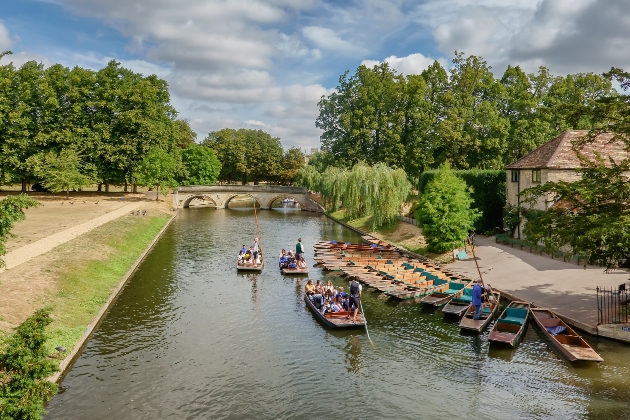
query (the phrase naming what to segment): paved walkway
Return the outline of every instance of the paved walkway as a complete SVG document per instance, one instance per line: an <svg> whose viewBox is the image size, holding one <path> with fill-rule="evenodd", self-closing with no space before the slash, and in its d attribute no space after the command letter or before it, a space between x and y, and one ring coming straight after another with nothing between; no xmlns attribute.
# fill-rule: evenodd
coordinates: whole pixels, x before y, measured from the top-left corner
<svg viewBox="0 0 630 420"><path fill-rule="evenodd" d="M475 250L484 281L496 288L533 303L539 306L546 307L589 327L589 331L596 328L597 318L596 286L615 286L628 281L630 274L623 270L617 270L607 275L601 267L586 267L580 266L538 255L502 244L496 244L493 237L483 238L478 236L476 241L478 246ZM477 278L478 274L471 254L467 259L447 265L453 270Z"/></svg>
<svg viewBox="0 0 630 420"><path fill-rule="evenodd" d="M90 231L95 228L129 213L141 206L142 202L136 202L124 206L120 208L76 226L56 233L7 253L3 258L6 264L6 268L0 268L0 272L17 266L49 251L56 247Z"/></svg>

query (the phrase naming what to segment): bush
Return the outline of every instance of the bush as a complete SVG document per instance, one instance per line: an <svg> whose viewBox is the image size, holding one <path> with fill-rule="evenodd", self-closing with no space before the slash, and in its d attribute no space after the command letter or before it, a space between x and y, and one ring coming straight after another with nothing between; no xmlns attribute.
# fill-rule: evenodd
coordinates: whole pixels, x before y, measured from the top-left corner
<svg viewBox="0 0 630 420"><path fill-rule="evenodd" d="M444 165L438 170L433 179L426 184L424 193L420 199L420 204L416 213L416 218L421 225L427 242L429 251L440 253L448 251L460 244L467 238L469 230L473 228L475 220L479 218L480 214L478 210L471 208L473 201L468 192L466 183L460 178L455 175L448 165Z"/></svg>
<svg viewBox="0 0 630 420"><path fill-rule="evenodd" d="M505 171L499 170L484 170L474 169L472 170L453 170L452 172L458 177L464 180L469 187L472 188L471 197L474 201L472 208L480 211L482 216L476 221L474 227L475 231L480 233L494 231L496 226L503 227L503 208L505 204L505 186L506 176ZM422 172L418 182L418 191L423 194L429 181L435 177L437 172L436 170Z"/></svg>
<svg viewBox="0 0 630 420"><path fill-rule="evenodd" d="M45 328L53 321L50 317L50 309L40 309L17 328L15 332L5 340L0 357L0 419L40 419L41 415L45 413L44 406L57 392L57 385L45 379L57 371L55 362L48 359L44 346L45 342Z"/></svg>

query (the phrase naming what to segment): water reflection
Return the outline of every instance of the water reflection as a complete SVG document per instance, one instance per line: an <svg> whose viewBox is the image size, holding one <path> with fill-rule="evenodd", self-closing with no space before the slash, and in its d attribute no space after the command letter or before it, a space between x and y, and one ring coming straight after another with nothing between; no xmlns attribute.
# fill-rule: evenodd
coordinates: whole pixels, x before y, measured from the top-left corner
<svg viewBox="0 0 630 420"><path fill-rule="evenodd" d="M237 275L233 258L242 244L249 244L256 234L252 208L218 210L192 207L182 212L137 271L62 385L66 391L52 399L49 419L242 418L318 418L328 414L322 407L342 407L334 414L347 416L346 407L351 407L351 418L621 418L626 418L630 393L630 364L627 347L605 340L591 342L606 360L602 365L574 366L559 358L530 325L520 345L513 350L491 348L486 335L460 336L457 317L444 322L440 311L424 311L420 305L392 303L383 294L365 290L363 303L374 346L370 344L364 331L327 331L307 309L302 298L304 282L310 277L347 287L347 280L313 267L308 278L283 277L271 261L261 274ZM301 236L306 244L306 261L313 262L312 244L321 238L358 241L358 236L318 214L288 210L258 211L265 252L270 259Z"/></svg>

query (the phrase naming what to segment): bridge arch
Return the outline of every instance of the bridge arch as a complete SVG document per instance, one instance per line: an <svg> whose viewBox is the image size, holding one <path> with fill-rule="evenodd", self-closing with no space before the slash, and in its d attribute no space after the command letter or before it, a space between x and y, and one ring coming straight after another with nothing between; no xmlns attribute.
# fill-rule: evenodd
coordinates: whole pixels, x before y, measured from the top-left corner
<svg viewBox="0 0 630 420"><path fill-rule="evenodd" d="M210 195L206 194L198 194L196 195L192 195L184 200L182 207L187 208L189 208L190 204L191 201L195 199L200 199L207 200L211 201L214 205L216 208L218 205L217 201L213 199Z"/></svg>
<svg viewBox="0 0 630 420"><path fill-rule="evenodd" d="M259 198L252 194L246 193L234 193L236 194L231 194L225 199L224 203L224 207L227 208L229 207L229 203L236 197L242 197L247 196L253 198L255 202L258 206L258 208L263 208L263 205L259 199Z"/></svg>
<svg viewBox="0 0 630 420"><path fill-rule="evenodd" d="M305 208L305 205L304 200L299 198L299 196L290 194L283 193L276 196L269 201L267 205L267 208L271 209L272 208L272 204L279 199L290 198L294 200L299 204L301 208Z"/></svg>

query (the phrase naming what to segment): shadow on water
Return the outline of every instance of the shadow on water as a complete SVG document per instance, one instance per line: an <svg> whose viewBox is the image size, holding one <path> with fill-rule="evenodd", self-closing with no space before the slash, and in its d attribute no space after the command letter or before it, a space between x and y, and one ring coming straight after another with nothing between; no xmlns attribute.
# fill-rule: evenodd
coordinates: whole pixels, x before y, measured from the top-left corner
<svg viewBox="0 0 630 420"><path fill-rule="evenodd" d="M494 418L627 418L630 384L629 347L606 340L590 340L606 361L600 365L574 366L559 358L530 325L521 343L513 350L497 350L489 345L486 332L469 336L459 334L459 317L443 318L442 311L428 312L420 305L395 302L380 293L364 292L363 303L374 347L368 340L364 329L341 331L328 330L308 311L301 294L308 278L347 287L348 279L313 266L307 278L284 277L272 262L259 274L237 275L233 262L241 244L250 245L257 233L251 208L217 210L210 208L183 209L135 274L63 382L63 391L49 405L49 419L242 418L286 419L323 417L328 407L341 407L334 414L351 406L352 418ZM262 244L268 258L276 257L282 248L294 247L298 236L304 239L307 261L313 262L313 244L321 239L359 242L359 236L320 214L284 209L258 212Z"/></svg>

